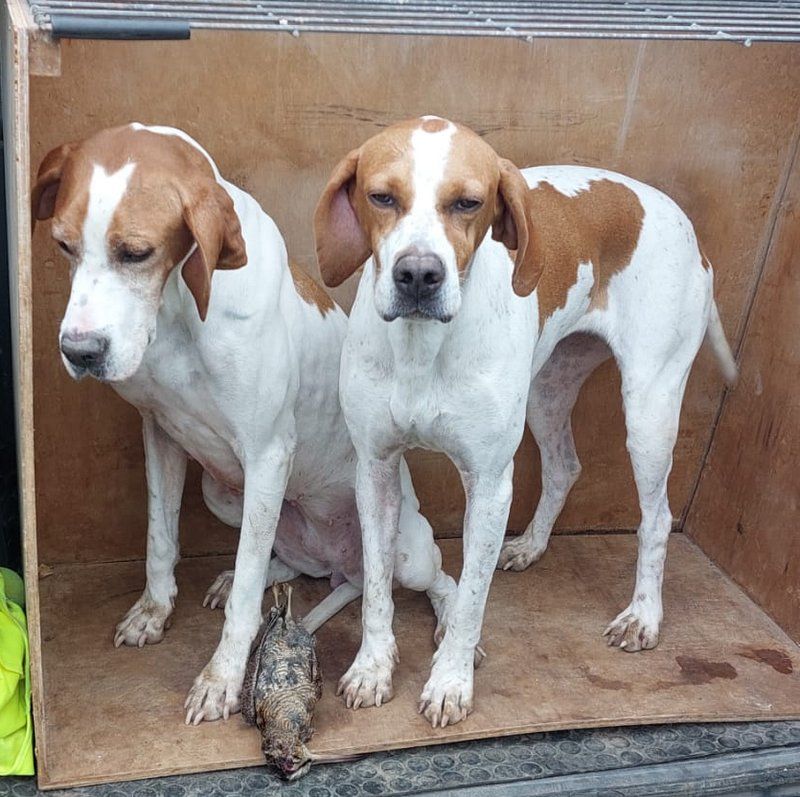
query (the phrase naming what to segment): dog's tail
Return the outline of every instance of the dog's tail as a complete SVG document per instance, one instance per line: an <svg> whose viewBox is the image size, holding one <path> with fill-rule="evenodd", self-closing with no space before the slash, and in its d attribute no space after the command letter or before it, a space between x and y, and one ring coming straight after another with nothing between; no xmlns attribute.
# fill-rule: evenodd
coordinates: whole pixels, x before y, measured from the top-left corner
<svg viewBox="0 0 800 797"><path fill-rule="evenodd" d="M712 349L724 378L729 386L734 386L738 378L738 367L724 331L716 302L712 297L708 323L706 334L706 338Z"/></svg>
<svg viewBox="0 0 800 797"><path fill-rule="evenodd" d="M321 602L306 614L302 621L303 625L309 633L313 633L348 604L361 595L362 591L359 587L345 581L328 594Z"/></svg>

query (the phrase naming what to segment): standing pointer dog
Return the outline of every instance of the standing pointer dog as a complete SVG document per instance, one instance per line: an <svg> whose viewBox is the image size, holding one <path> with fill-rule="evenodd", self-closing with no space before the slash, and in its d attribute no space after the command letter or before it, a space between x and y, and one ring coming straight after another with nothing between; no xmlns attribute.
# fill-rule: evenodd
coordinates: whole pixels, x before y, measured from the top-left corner
<svg viewBox="0 0 800 797"><path fill-rule="evenodd" d="M65 367L74 378L90 375L109 384L142 413L148 490L148 535L145 591L116 628L115 644L141 645L159 642L169 624L177 591L174 570L178 557L178 519L188 454L202 464L204 501L222 521L241 528L234 574L223 573L208 592L213 603L227 599L221 642L189 693L187 722L218 719L238 710L249 647L260 625L262 594L268 583L289 580L300 573L330 578L336 589L304 619L311 632L362 591L360 532L354 494L356 460L338 400L338 374L347 317L307 275L289 268L283 239L272 220L252 197L224 180L206 152L186 134L176 129L131 124L56 148L42 162L32 196L35 219L52 218L52 234L71 264L72 288L58 339ZM429 593L441 624L457 587L440 569L441 558L428 524L420 515L408 472L403 463L398 562L391 562L398 582Z"/></svg>
<svg viewBox="0 0 800 797"><path fill-rule="evenodd" d="M580 470L570 426L571 410L584 379L612 354L620 367L630 453L640 500L639 555L632 603L606 629L611 643L630 651L656 646L662 614L661 587L665 552L671 521L666 489L685 384L696 353L707 336L729 381L737 374L713 298L711 268L701 255L691 223L671 199L653 188L618 174L591 168L556 166L519 170L468 129L436 117L425 117L385 129L338 164L318 204L315 219L317 252L323 280L337 286L367 260L343 349L340 386L342 405L358 456L356 491L363 532L365 580L362 646L340 685L350 701L366 705L388 699L395 659L391 581L402 499L400 468L402 451L415 446L446 452L459 469L467 498L464 532L464 563L455 601L418 707L435 727L464 720L473 707L473 662L494 567L523 569L542 555L554 523ZM502 545L511 500L513 459L527 419L542 454L542 494L533 520L523 535Z"/></svg>

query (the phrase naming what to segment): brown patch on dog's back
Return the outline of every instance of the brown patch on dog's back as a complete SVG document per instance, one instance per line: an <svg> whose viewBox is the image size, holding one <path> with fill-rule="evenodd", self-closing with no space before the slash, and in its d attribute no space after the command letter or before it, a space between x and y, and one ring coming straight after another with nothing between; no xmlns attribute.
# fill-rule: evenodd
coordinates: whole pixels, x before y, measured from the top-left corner
<svg viewBox="0 0 800 797"><path fill-rule="evenodd" d="M789 656L785 651L766 648L756 648L748 647L738 654L739 656L765 664L771 667L776 671L782 674L789 674L793 673L793 664Z"/></svg>
<svg viewBox="0 0 800 797"><path fill-rule="evenodd" d="M575 282L579 265L591 262L595 280L591 293L590 309L601 309L606 306L608 282L613 275L628 265L638 242L645 212L637 195L627 186L609 179L591 181L588 188L572 196L565 195L548 182L542 182L530 191L528 196L530 220L533 232L531 245L536 248L536 256L544 261L542 276L537 286L540 328L555 310L565 305L568 291Z"/></svg>
<svg viewBox="0 0 800 797"><path fill-rule="evenodd" d="M296 291L300 298L308 304L316 306L323 317L329 312L335 310L335 305L332 299L320 285L300 266L290 261L289 268Z"/></svg>

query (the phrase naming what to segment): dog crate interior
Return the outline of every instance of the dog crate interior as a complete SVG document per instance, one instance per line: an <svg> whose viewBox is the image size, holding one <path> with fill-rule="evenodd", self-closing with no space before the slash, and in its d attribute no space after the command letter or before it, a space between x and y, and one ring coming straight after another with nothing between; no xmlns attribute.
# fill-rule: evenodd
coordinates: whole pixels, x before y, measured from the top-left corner
<svg viewBox="0 0 800 797"><path fill-rule="evenodd" d="M194 677L217 645L222 612L201 608L202 596L217 573L232 562L237 533L217 522L201 502L198 468L190 470L181 520L180 590L173 626L161 645L115 650L112 628L144 587L146 491L139 415L110 389L91 380L71 382L58 357L57 332L68 294L69 272L44 223L30 228L30 180L44 154L57 145L127 121L179 126L204 144L226 177L254 195L282 230L292 259L317 276L310 218L329 171L342 155L394 120L430 112L464 122L517 164L575 163L619 170L668 192L690 216L715 273L716 296L727 334L740 357L741 382L727 392L710 353L702 349L688 382L669 490L674 527L667 564L661 645L632 655L606 646L600 632L627 601L633 581L639 511L626 448L619 380L613 361L602 366L584 386L573 419L583 471L561 516L550 549L539 563L522 573L498 572L492 586L483 636L489 657L477 674L475 713L458 726L434 731L415 711L433 649L433 616L424 598L400 591L396 615L400 656L393 701L381 708L349 712L335 696L335 684L357 649L360 633L359 604L352 604L318 634L325 693L317 714L314 750L341 754L546 729L677 721L800 718L800 537L795 533L800 503L796 464L800 443L800 274L796 253L800 251L800 48L790 43L592 39L256 30L193 30L189 41L48 41L21 0L7 0L4 11L4 104L9 194L23 522L40 786L53 787L259 763L258 736L239 719L185 728L181 706ZM422 508L442 540L446 570L458 575L464 495L455 469L440 455L418 450L409 457ZM539 494L538 454L527 432L516 461L511 533L525 529ZM328 584L301 579L296 594L304 607L326 593ZM346 309L355 295L355 278L332 293Z"/></svg>

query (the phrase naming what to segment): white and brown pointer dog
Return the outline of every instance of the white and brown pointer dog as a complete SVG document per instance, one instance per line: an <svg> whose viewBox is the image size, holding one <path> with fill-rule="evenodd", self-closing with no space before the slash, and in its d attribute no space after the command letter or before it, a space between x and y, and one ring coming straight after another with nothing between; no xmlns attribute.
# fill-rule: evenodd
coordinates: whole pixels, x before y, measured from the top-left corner
<svg viewBox="0 0 800 797"><path fill-rule="evenodd" d="M661 584L671 517L666 492L683 393L692 363L704 338L708 339L729 382L737 372L714 302L712 270L701 254L690 221L667 195L628 177L594 168L552 166L519 170L468 129L436 117L424 117L386 129L349 154L336 167L317 208L314 226L323 281L335 287L367 261L348 327L341 365L341 400L358 456L357 495L363 533L365 579L362 646L340 684L349 705L379 704L389 698L396 655L391 587L402 500L401 453L415 446L446 452L460 471L467 498L464 532L464 562L456 597L419 708L435 727L464 720L473 707L473 662L494 567L522 570L542 555L556 519L580 471L570 424L571 411L583 381L603 361L614 355L621 372L628 446L640 500L639 554L632 602L605 629L611 643L631 652L656 646L662 617ZM533 519L523 535L503 543L512 492L513 459L527 418L542 458L542 494Z"/></svg>
<svg viewBox="0 0 800 797"><path fill-rule="evenodd" d="M272 220L252 197L223 179L209 155L185 133L175 129L131 124L55 148L41 163L32 198L34 218L52 220L52 234L70 263L73 286L58 338L64 365L75 379L88 374L110 385L142 413L149 502L145 591L116 628L115 643L139 646L160 641L169 624L177 591L174 569L178 559L178 520L188 455L203 464L203 493L210 510L225 522L241 528L234 575L223 573L206 596L213 603L227 599L222 638L211 660L196 679L186 702L187 722L218 719L238 710L248 651L261 621L262 594L266 585L302 574L330 577L335 590L304 619L312 631L362 591L362 557L354 488L356 459L338 401L339 358L348 320L319 286L302 272L289 267L284 241ZM402 585L429 592L441 626L455 593L455 582L441 571L441 557L427 522L420 515L408 472L403 463L399 542L391 570ZM375 572L366 579L369 590L383 578Z"/></svg>

